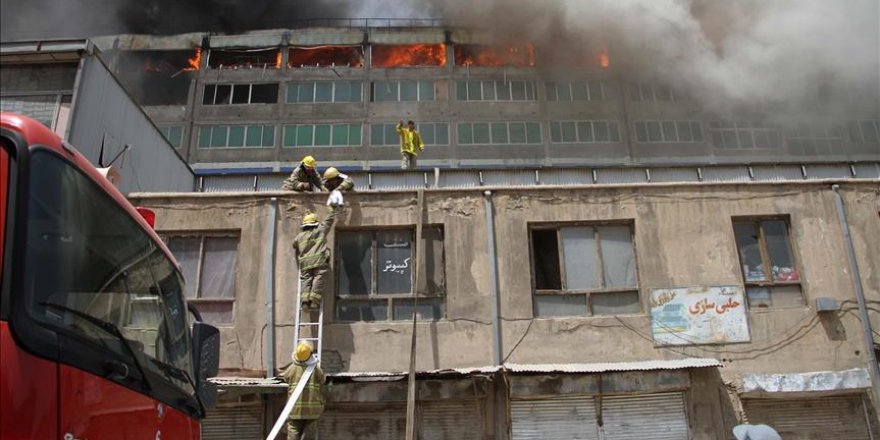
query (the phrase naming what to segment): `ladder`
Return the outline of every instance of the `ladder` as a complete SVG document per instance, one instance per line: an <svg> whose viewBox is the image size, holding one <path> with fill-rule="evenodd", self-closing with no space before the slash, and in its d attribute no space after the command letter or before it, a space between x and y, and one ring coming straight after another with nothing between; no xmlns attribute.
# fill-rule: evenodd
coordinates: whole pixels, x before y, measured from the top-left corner
<svg viewBox="0 0 880 440"><path fill-rule="evenodd" d="M290 353L295 351L297 345L302 341L311 342L314 349L314 354L319 363L322 350L323 323L325 299L322 297L321 303L318 312L318 322L310 322L313 312L309 310L303 310L301 301L302 295L302 285L300 277L300 273L298 270L297 283L297 289L293 348ZM305 322L303 320L303 311L307 314ZM309 337L302 337L305 333Z"/></svg>

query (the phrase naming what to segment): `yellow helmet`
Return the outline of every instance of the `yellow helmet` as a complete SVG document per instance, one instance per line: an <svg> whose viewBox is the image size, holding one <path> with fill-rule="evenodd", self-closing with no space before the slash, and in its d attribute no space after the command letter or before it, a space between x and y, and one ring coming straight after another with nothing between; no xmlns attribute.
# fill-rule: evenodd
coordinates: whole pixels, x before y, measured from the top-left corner
<svg viewBox="0 0 880 440"><path fill-rule="evenodd" d="M324 179L327 180L333 179L339 176L339 171L334 167L330 167L325 170L325 171L323 175Z"/></svg>
<svg viewBox="0 0 880 440"><path fill-rule="evenodd" d="M312 355L313 349L310 343L305 341L301 341L297 346L294 353L294 360L300 362L304 362L308 360Z"/></svg>
<svg viewBox="0 0 880 440"><path fill-rule="evenodd" d="M310 225L318 223L318 217L316 214L312 213L308 213L303 217L302 221L302 225L307 226L305 225Z"/></svg>
<svg viewBox="0 0 880 440"><path fill-rule="evenodd" d="M303 164L310 168L314 168L317 166L317 162L315 158L314 157L309 155L310 156L305 156L302 160Z"/></svg>

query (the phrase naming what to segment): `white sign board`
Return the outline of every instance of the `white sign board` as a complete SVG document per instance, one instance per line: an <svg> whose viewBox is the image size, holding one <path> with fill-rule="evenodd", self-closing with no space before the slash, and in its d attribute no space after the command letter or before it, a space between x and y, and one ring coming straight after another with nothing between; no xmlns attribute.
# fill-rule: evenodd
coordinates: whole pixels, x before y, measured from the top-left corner
<svg viewBox="0 0 880 440"><path fill-rule="evenodd" d="M750 341L743 290L738 286L713 286L707 287L662 288L651 290L651 315L653 336L656 345L688 345L745 342Z"/></svg>

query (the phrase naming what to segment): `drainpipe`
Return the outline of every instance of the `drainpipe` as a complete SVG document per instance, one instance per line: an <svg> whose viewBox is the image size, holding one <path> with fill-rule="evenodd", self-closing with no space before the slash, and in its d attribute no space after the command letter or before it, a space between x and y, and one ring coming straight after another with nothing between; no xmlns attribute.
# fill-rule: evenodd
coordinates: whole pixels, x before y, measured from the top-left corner
<svg viewBox="0 0 880 440"><path fill-rule="evenodd" d="M492 308L493 364L499 368L502 364L500 322L498 284L497 263L495 238L494 209L492 199L492 192L487 190L484 194L486 217L488 254L490 275L490 289L492 300ZM506 403L507 399L505 393L506 389L502 387L504 371L500 371L495 374L494 392L494 414L495 436L496 440L504 440L507 434L506 415Z"/></svg>
<svg viewBox="0 0 880 440"><path fill-rule="evenodd" d="M267 240L267 252L266 259L267 263L266 278L266 300L267 332L267 364L266 377L272 379L275 375L275 320L274 314L275 292L274 280L275 276L275 258L277 215L277 198L273 197L270 200L270 212L268 219L267 229L269 233Z"/></svg>
<svg viewBox="0 0 880 440"><path fill-rule="evenodd" d="M839 185L835 184L831 187L834 194L836 208L844 239L850 271L856 294L868 358L872 392L875 406L880 405L880 367L875 354L873 340L873 333L869 319L859 270L857 262L853 243L842 198L839 192Z"/></svg>

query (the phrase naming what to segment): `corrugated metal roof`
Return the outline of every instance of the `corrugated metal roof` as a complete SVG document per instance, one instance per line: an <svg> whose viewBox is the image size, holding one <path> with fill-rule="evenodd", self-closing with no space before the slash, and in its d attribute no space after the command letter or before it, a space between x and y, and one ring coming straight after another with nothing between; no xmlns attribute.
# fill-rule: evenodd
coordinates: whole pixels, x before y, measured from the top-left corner
<svg viewBox="0 0 880 440"><path fill-rule="evenodd" d="M258 387L287 387L287 384L278 378L259 378L237 377L216 377L212 378L209 378L208 381L218 386L224 387L235 386Z"/></svg>
<svg viewBox="0 0 880 440"><path fill-rule="evenodd" d="M547 364L522 364L508 363L504 364L504 370L515 373L591 373L637 371L670 370L697 368L722 367L721 361L710 358L688 358L684 359L604 363L595 363Z"/></svg>

